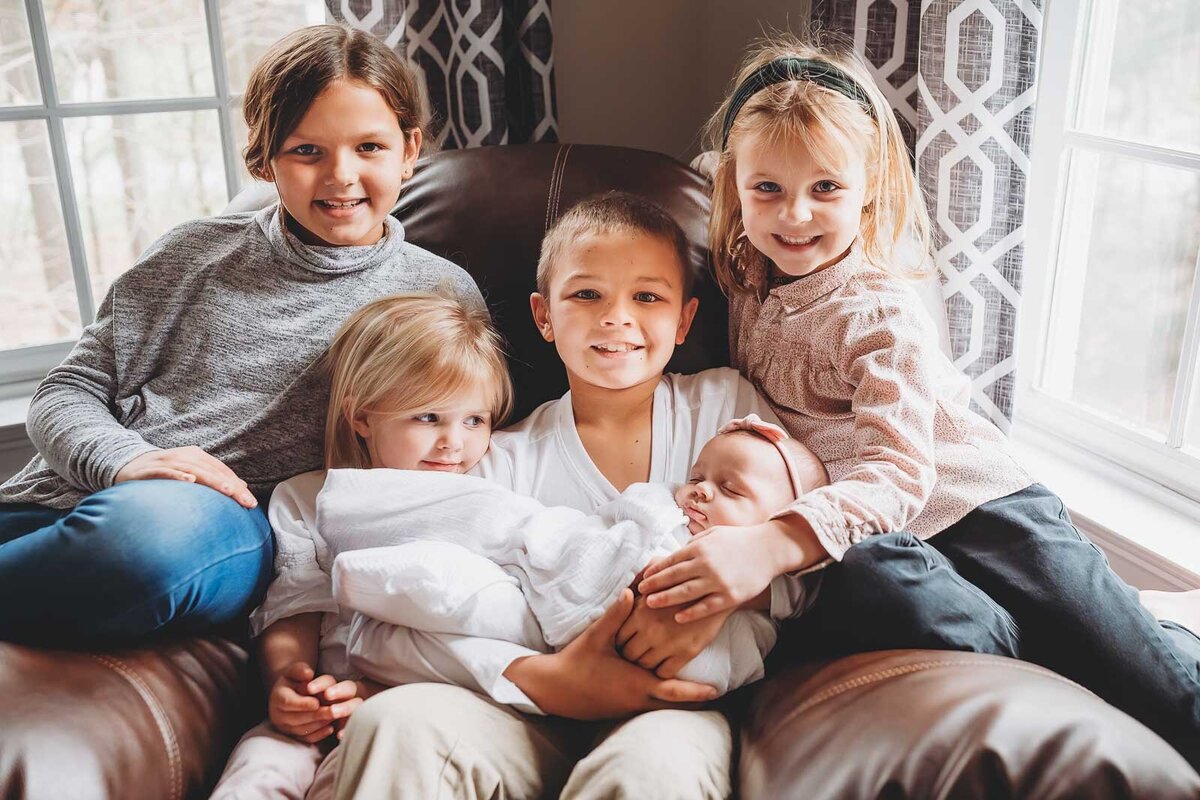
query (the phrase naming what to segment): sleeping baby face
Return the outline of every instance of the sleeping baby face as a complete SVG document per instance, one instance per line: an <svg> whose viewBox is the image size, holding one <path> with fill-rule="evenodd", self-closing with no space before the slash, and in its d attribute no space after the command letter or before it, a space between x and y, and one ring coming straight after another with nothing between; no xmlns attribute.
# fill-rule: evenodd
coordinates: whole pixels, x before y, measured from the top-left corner
<svg viewBox="0 0 1200 800"><path fill-rule="evenodd" d="M743 526L763 523L795 499L791 481L786 465L776 446L756 434L741 431L717 435L705 445L691 469L688 482L676 490L675 501L689 518L688 528L692 535L717 525Z"/></svg>

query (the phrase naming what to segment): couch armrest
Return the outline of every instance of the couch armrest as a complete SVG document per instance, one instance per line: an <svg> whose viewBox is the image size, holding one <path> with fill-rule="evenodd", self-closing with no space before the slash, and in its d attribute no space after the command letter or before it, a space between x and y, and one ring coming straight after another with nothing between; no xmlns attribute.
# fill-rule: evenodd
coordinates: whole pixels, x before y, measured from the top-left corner
<svg viewBox="0 0 1200 800"><path fill-rule="evenodd" d="M741 729L740 790L743 798L889 798L893 800L952 797L1023 798L1154 798L1166 800L1200 797L1200 777L1174 749L1146 727L1065 678L1031 664L991 655L910 650L870 653L789 668L758 685Z"/></svg>

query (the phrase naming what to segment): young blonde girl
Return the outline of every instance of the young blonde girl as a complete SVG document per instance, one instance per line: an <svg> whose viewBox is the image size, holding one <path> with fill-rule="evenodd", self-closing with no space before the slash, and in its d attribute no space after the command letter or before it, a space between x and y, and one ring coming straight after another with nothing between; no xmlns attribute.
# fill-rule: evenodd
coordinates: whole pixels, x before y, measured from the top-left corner
<svg viewBox="0 0 1200 800"><path fill-rule="evenodd" d="M386 468L465 472L476 464L488 448L492 428L504 421L512 405L512 390L500 341L485 313L441 295L418 293L380 298L353 314L336 336L327 356L331 392L325 426L325 468ZM316 498L325 481L325 470L300 474L279 485L270 502L269 517L276 539L275 575L262 605L250 616L253 629L260 642L262 667L268 691L268 719L246 734L235 750L213 797L303 797L313 785L312 798L329 795L336 772L335 762L326 758L352 712L381 687L357 676L348 663L346 646L351 617L334 603L331 581L332 556L316 525Z"/></svg>
<svg viewBox="0 0 1200 800"><path fill-rule="evenodd" d="M282 479L321 466L325 389L317 365L335 330L354 309L375 298L399 291L427 291L446 283L470 305L484 308L478 289L462 269L405 241L403 227L389 215L421 149L423 110L416 76L384 43L370 35L329 24L297 30L269 48L249 78L243 109L249 136L244 162L251 175L274 183L280 199L261 211L189 221L166 233L118 278L72 352L40 385L30 405L28 429L39 454L0 490L0 639L38 640L66 646L128 644L167 629L174 633L241 625L271 576L272 536L260 503Z"/></svg>
<svg viewBox="0 0 1200 800"><path fill-rule="evenodd" d="M930 227L908 155L892 111L859 56L785 39L761 47L748 58L710 129L719 157L715 171L710 241L717 277L730 297L730 341L734 363L763 393L787 428L827 465L833 482L800 498L765 525L742 529L717 528L648 570L640 589L653 607L693 603L676 616L682 622L721 611L754 597L776 574L825 566L817 599L801 621L802 648L843 652L904 647L963 649L1026 658L1073 678L1161 733L1196 763L1200 733L1199 642L1183 628L1159 622L1139 606L1137 594L1112 572L1101 553L1073 527L1059 498L1032 479L1011 457L1001 432L967 407L969 382L942 353L931 322L905 278L924 271Z"/></svg>

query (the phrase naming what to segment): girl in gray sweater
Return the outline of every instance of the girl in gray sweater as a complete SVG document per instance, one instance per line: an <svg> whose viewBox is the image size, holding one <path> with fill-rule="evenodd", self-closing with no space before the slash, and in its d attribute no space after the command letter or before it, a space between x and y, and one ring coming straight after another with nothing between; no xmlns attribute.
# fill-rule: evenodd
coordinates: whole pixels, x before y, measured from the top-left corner
<svg viewBox="0 0 1200 800"><path fill-rule="evenodd" d="M243 105L250 138L244 158L252 176L276 183L281 201L261 211L187 222L164 235L113 286L72 352L39 386L30 405L27 428L39 454L0 489L0 639L79 645L125 643L164 629L196 631L240 620L258 602L272 573L273 540L262 506L276 483L320 466L327 389L318 363L338 325L357 307L386 294L448 288L470 306L484 307L472 278L456 266L406 242L401 224L389 215L421 149L421 101L415 77L390 49L370 35L331 25L296 30L269 49L251 76Z"/></svg>

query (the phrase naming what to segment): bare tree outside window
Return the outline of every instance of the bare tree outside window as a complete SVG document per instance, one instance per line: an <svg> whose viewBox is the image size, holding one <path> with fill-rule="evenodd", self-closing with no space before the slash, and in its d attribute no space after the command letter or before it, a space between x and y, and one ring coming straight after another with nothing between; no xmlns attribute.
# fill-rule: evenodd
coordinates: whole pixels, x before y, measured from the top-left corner
<svg viewBox="0 0 1200 800"><path fill-rule="evenodd" d="M180 221L219 213L229 199L230 188L249 180L240 164L245 138L239 99L252 66L271 43L297 27L326 21L324 3L312 0L42 0L44 19L31 26L28 3L0 1L0 173L0 198L6 210L0 222L0 385L6 380L4 353L74 339L110 286L154 240ZM41 88L51 81L57 103L47 102ZM229 130L223 136L221 106L225 101ZM72 266L72 246L85 262ZM219 57L223 70L214 70L213 57ZM74 189L68 198L61 194L68 184ZM237 173L227 179L227 165Z"/></svg>

